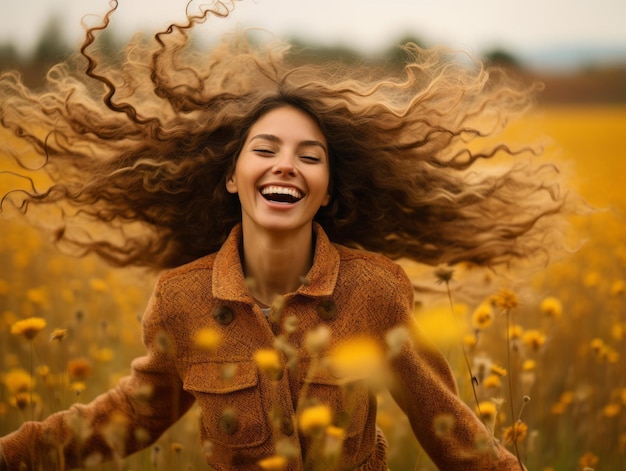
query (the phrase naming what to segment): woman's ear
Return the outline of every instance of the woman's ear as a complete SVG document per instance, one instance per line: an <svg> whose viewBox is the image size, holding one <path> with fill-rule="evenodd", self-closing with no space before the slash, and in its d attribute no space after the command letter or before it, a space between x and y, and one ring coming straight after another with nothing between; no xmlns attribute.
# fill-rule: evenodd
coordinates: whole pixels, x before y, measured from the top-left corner
<svg viewBox="0 0 626 471"><path fill-rule="evenodd" d="M226 188L229 193L234 194L238 193L238 191L236 183L234 176L230 176L226 181Z"/></svg>

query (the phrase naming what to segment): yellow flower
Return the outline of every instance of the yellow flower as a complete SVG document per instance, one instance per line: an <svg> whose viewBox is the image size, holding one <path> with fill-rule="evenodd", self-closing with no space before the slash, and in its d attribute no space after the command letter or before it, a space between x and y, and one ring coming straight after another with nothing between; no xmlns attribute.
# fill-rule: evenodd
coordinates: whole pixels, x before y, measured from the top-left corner
<svg viewBox="0 0 626 471"><path fill-rule="evenodd" d="M616 280L611 284L610 291L611 295L615 296L622 295L625 293L626 289L626 282L623 280Z"/></svg>
<svg viewBox="0 0 626 471"><path fill-rule="evenodd" d="M24 410L28 406L37 404L41 402L41 397L37 394L26 392L19 392L9 399L9 403L14 407Z"/></svg>
<svg viewBox="0 0 626 471"><path fill-rule="evenodd" d="M11 326L11 333L15 335L20 335L24 337L29 340L33 340L39 332L45 328L46 324L45 319L38 317L32 317L18 321Z"/></svg>
<svg viewBox="0 0 626 471"><path fill-rule="evenodd" d="M43 288L35 289L37 288L30 288L26 293L26 298L33 304L40 306L44 306L48 304L48 296L46 290Z"/></svg>
<svg viewBox="0 0 626 471"><path fill-rule="evenodd" d="M113 350L109 348L101 348L93 352L93 355L96 361L103 363L108 363L112 361L114 354Z"/></svg>
<svg viewBox="0 0 626 471"><path fill-rule="evenodd" d="M329 426L332 420L332 414L329 406L323 404L310 406L302 411L299 420L299 426L304 434L310 434L318 432L325 429Z"/></svg>
<svg viewBox="0 0 626 471"><path fill-rule="evenodd" d="M175 442L170 445L171 452L178 453L182 452L183 448L183 446L179 443Z"/></svg>
<svg viewBox="0 0 626 471"><path fill-rule="evenodd" d="M494 420L497 413L497 409L495 404L491 401L483 401L475 408L477 414L486 422L490 422Z"/></svg>
<svg viewBox="0 0 626 471"><path fill-rule="evenodd" d="M478 342L477 336L472 334L468 334L463 337L463 344L469 348L475 348Z"/></svg>
<svg viewBox="0 0 626 471"><path fill-rule="evenodd" d="M266 373L272 380L279 380L282 376L282 366L280 358L280 353L274 349L260 349L255 351L253 356L254 360L260 369Z"/></svg>
<svg viewBox="0 0 626 471"><path fill-rule="evenodd" d="M532 359L527 359L523 361L522 366L522 370L525 371L534 371L536 368L536 361Z"/></svg>
<svg viewBox="0 0 626 471"><path fill-rule="evenodd" d="M77 359L71 360L68 363L68 373L71 379L78 381L84 380L91 375L92 370L92 366L90 362L82 357Z"/></svg>
<svg viewBox="0 0 626 471"><path fill-rule="evenodd" d="M505 444L510 444L523 442L526 438L528 430L528 426L523 422L518 420L513 426L507 427L504 431L503 437Z"/></svg>
<svg viewBox="0 0 626 471"><path fill-rule="evenodd" d="M608 418L616 417L619 413L620 411L620 405L616 403L612 403L607 405L603 408L603 415Z"/></svg>
<svg viewBox="0 0 626 471"><path fill-rule="evenodd" d="M513 291L506 289L501 289L495 298L496 305L505 310L511 310L517 308L519 305L519 300L517 296Z"/></svg>
<svg viewBox="0 0 626 471"><path fill-rule="evenodd" d="M215 351L221 342L222 340L222 336L221 332L215 329L211 328L204 328L199 330L195 333L194 340L196 347L211 352Z"/></svg>
<svg viewBox="0 0 626 471"><path fill-rule="evenodd" d="M50 368L46 365L39 365L41 366L37 367L36 371L39 376L45 380L50 374Z"/></svg>
<svg viewBox="0 0 626 471"><path fill-rule="evenodd" d="M287 464L287 459L282 456L275 455L270 457L262 459L263 460L258 461L258 465L264 470L269 471L281 471L285 469Z"/></svg>
<svg viewBox="0 0 626 471"><path fill-rule="evenodd" d="M368 338L353 338L340 344L331 351L329 359L334 376L338 378L366 378L374 376L382 370L382 354L381 350L377 344Z"/></svg>
<svg viewBox="0 0 626 471"><path fill-rule="evenodd" d="M561 317L563 308L561 302L557 298L553 297L547 297L543 299L540 305L540 310L544 315L548 317L557 318Z"/></svg>
<svg viewBox="0 0 626 471"><path fill-rule="evenodd" d="M3 383L10 393L15 394L28 391L32 389L34 385L34 380L28 372L20 368L14 368L5 373L3 379Z"/></svg>
<svg viewBox="0 0 626 471"><path fill-rule="evenodd" d="M86 389L86 386L84 382L76 381L77 382L72 382L70 386L73 392L78 396Z"/></svg>
<svg viewBox="0 0 626 471"><path fill-rule="evenodd" d="M487 303L482 303L475 309L472 315L472 323L474 328L482 330L488 327L492 324L494 315L491 305Z"/></svg>
<svg viewBox="0 0 626 471"><path fill-rule="evenodd" d="M595 468L599 461L599 457L594 454L590 452L587 452L581 456L579 460L579 465L583 468Z"/></svg>
<svg viewBox="0 0 626 471"><path fill-rule="evenodd" d="M488 389L493 388L499 388L501 385L500 375L492 374L487 376L486 376L484 380L483 381L483 386Z"/></svg>
<svg viewBox="0 0 626 471"><path fill-rule="evenodd" d="M60 342L66 338L67 334L67 330L58 328L56 330L55 328L51 334L50 339L52 341L56 341Z"/></svg>
<svg viewBox="0 0 626 471"><path fill-rule="evenodd" d="M542 333L537 330L527 330L523 335L522 341L525 345L533 350L537 351L544 345L545 341L545 337Z"/></svg>
<svg viewBox="0 0 626 471"><path fill-rule="evenodd" d="M506 375L507 373L506 369L500 366L493 364L489 366L492 373L500 377L502 377Z"/></svg>
<svg viewBox="0 0 626 471"><path fill-rule="evenodd" d="M521 338L523 334L524 330L522 326L518 325L513 325L509 327L508 332L509 338L512 340L516 340Z"/></svg>
<svg viewBox="0 0 626 471"><path fill-rule="evenodd" d="M101 293L103 293L107 292L109 288L107 284L104 280L96 278L93 278L89 280L89 282L90 288L94 291Z"/></svg>

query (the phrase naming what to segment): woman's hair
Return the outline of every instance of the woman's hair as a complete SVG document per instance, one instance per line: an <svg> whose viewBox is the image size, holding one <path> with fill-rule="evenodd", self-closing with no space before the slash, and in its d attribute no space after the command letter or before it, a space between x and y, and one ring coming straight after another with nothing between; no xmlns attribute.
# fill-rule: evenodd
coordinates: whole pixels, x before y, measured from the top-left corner
<svg viewBox="0 0 626 471"><path fill-rule="evenodd" d="M232 35L207 51L191 42L191 30L209 17L229 14L223 5L188 17L186 25L172 25L149 40L136 36L125 49L123 60L115 60L95 51L95 35L107 27L116 3L100 25L88 29L79 55L50 69L44 90L28 90L14 71L0 76L0 123L29 147L4 145L3 153L12 156L27 174L35 152L51 182L45 189L15 190L4 195L3 206L11 203L26 213L38 207L59 209L60 223L52 232L58 245L96 254L116 265L138 265L159 268L176 266L217 250L242 215L237 196L228 193L225 186L250 126L266 112L287 104L303 110L315 119L328 140L331 168L331 203L315 216L334 242L430 264L469 262L487 267L533 256L547 248L550 221L561 213L567 198L558 191L555 167L531 162L537 152L527 147L515 149L490 137L501 131L508 119L529 108L534 90L514 85L501 70L491 70L441 49L424 50L411 43L404 46L406 62L402 68L327 64L297 64L297 57L284 45L255 46L240 35Z"/></svg>

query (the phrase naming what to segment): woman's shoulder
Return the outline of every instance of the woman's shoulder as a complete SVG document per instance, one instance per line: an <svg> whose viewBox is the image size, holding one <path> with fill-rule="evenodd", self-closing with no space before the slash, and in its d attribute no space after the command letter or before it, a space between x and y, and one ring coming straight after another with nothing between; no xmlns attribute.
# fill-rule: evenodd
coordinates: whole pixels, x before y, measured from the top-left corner
<svg viewBox="0 0 626 471"><path fill-rule="evenodd" d="M193 278L199 276L206 277L208 273L212 272L216 254L214 253L202 257L174 268L169 269L160 274L159 281L162 284L177 280L182 280L186 278Z"/></svg>
<svg viewBox="0 0 626 471"><path fill-rule="evenodd" d="M339 253L342 270L352 272L367 273L371 276L392 280L405 279L406 275L400 264L384 255L358 248L349 247L338 244L333 244Z"/></svg>

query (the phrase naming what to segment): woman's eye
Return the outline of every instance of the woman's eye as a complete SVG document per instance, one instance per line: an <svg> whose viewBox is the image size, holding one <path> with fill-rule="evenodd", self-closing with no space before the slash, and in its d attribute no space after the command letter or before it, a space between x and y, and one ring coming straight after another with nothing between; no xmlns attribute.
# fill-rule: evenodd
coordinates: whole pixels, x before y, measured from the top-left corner
<svg viewBox="0 0 626 471"><path fill-rule="evenodd" d="M299 157L303 160L309 162L319 162L322 160L318 157L317 157L309 155L306 155Z"/></svg>
<svg viewBox="0 0 626 471"><path fill-rule="evenodd" d="M271 150L269 149L257 148L259 149L254 149L254 153L255 152L262 155L272 155L275 153Z"/></svg>

